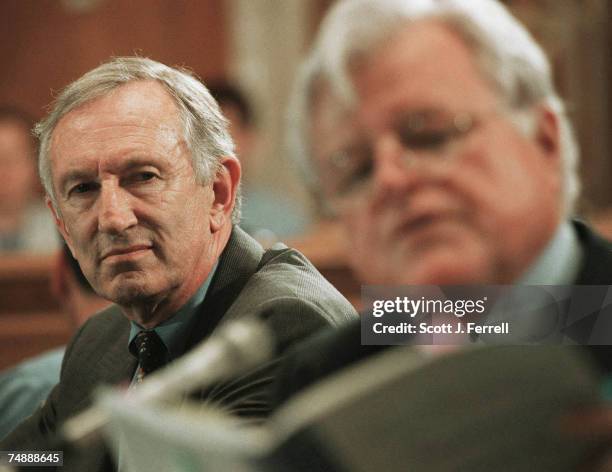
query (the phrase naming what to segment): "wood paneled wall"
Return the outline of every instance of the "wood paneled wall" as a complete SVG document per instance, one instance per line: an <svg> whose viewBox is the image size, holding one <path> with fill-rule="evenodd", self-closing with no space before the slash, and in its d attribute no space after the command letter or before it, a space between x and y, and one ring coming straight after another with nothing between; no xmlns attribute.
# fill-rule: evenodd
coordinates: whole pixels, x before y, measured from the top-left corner
<svg viewBox="0 0 612 472"><path fill-rule="evenodd" d="M228 53L223 0L88 0L7 0L0 2L0 15L2 26L0 30L0 102L7 102L22 107L39 119L44 113L44 108L51 100L51 90L59 90L84 73L112 56L138 53L171 65L185 65L204 78L218 77L224 75ZM72 3L77 4L90 3L94 6L89 10L81 11L66 6Z"/></svg>
<svg viewBox="0 0 612 472"><path fill-rule="evenodd" d="M26 358L48 349L64 344L72 334L74 328L66 315L62 314L58 303L51 293L51 280L54 256L31 256L24 254L4 255L0 258L0 370Z"/></svg>

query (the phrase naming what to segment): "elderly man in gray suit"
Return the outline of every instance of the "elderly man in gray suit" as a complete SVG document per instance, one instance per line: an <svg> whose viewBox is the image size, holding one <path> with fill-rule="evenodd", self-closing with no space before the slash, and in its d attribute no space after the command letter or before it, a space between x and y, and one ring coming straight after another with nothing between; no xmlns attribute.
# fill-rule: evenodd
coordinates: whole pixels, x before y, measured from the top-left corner
<svg viewBox="0 0 612 472"><path fill-rule="evenodd" d="M240 213L239 189L241 170L225 120L205 87L191 75L146 58L118 58L91 71L63 90L49 116L35 128L40 140L39 170L57 226L96 292L116 304L89 320L73 338L65 354L60 381L43 406L0 444L0 450L40 449L63 421L89 405L89 393L100 383L135 382L154 369L178 357L211 334L224 321L255 314L273 326L284 346L326 325L335 326L357 315L349 304L298 252L281 246L267 252L237 226ZM266 382L256 382L234 394L224 391L230 411L251 416L264 415L267 407L260 386ZM80 470L102 470L110 467L94 453L86 465L79 464ZM63 470L78 466L67 461ZM156 352L151 356L143 356L143 351Z"/></svg>

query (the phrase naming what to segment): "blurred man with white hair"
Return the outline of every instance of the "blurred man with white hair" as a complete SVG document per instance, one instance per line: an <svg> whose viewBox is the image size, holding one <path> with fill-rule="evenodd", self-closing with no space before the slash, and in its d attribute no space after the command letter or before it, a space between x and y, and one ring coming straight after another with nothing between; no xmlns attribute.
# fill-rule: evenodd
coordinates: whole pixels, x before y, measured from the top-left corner
<svg viewBox="0 0 612 472"><path fill-rule="evenodd" d="M365 285L457 285L476 284L607 285L612 283L612 246L571 216L580 187L576 173L578 150L561 100L555 91L548 59L524 27L496 0L347 0L338 2L324 20L313 47L301 71L293 96L291 137L301 165L310 182L345 227L351 267ZM360 345L358 323L341 332L313 342L287 362L289 379L282 379L283 396L380 348ZM607 346L591 348L609 370L612 358Z"/></svg>
<svg viewBox="0 0 612 472"><path fill-rule="evenodd" d="M567 222L579 189L576 174L577 149L562 105L554 89L548 60L523 27L496 1L356 1L341 2L326 19L302 74L295 101L302 156L312 178L349 231L353 266L363 282L420 284L479 283L573 283L588 260L591 232Z"/></svg>

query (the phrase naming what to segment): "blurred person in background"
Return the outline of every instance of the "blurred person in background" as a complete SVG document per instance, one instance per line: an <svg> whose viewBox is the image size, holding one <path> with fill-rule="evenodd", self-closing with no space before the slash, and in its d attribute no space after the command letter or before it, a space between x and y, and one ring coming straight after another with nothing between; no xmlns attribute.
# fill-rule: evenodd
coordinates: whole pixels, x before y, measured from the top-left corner
<svg viewBox="0 0 612 472"><path fill-rule="evenodd" d="M612 245L572 216L579 189L577 170L579 153L563 103L554 88L549 60L524 27L497 0L345 0L337 2L323 21L313 47L299 75L292 102L291 139L306 177L343 225L351 266L363 284L398 286L415 285L523 284L528 285L612 285ZM358 321L336 332L325 332L306 341L282 362L277 380L279 404L300 390L390 346L361 346L361 326ZM599 440L612 437L612 413L605 409L578 412L565 423L564 433ZM606 373L612 369L611 346L585 346ZM596 456L580 470L612 470L611 463ZM579 328L587 337L598 327L592 315Z"/></svg>
<svg viewBox="0 0 612 472"><path fill-rule="evenodd" d="M305 174L344 226L351 266L364 285L457 285L480 284L568 285L608 285L612 283L612 245L571 216L580 189L577 174L578 150L564 107L554 87L548 59L527 31L497 0L450 1L419 0L348 0L338 2L327 15L297 82L292 103L292 140ZM336 333L326 333L312 340L287 360L278 384L283 398L326 375L381 349L377 346L361 346L359 322ZM608 372L612 367L610 346L588 346ZM596 327L583 327L586 334Z"/></svg>
<svg viewBox="0 0 612 472"><path fill-rule="evenodd" d="M23 111L7 106L0 106L0 174L3 180L0 186L0 253L17 251L42 252L53 252L59 245L51 215L44 207L42 196L38 192L39 185L36 176L36 145L31 130L34 122Z"/></svg>
<svg viewBox="0 0 612 472"><path fill-rule="evenodd" d="M307 227L309 222L304 209L288 195L271 188L255 183L257 176L261 171L257 161L258 157L258 149L261 144L261 134L258 128L251 103L241 89L229 81L219 81L210 83L209 89L230 124L230 131L236 147L236 153L240 160L243 171L243 177L241 190L243 198L241 227L261 242L268 244L277 240L302 233ZM267 165L274 165L273 159Z"/></svg>
<svg viewBox="0 0 612 472"><path fill-rule="evenodd" d="M25 361L0 373L0 439L6 435L41 404L54 386L58 383L65 346L62 346ZM51 280L52 284L52 292L59 303L61 313L68 316L75 330L85 322L92 315L108 306L109 302L96 294L82 272L77 262L72 256L67 246L63 244L57 256Z"/></svg>

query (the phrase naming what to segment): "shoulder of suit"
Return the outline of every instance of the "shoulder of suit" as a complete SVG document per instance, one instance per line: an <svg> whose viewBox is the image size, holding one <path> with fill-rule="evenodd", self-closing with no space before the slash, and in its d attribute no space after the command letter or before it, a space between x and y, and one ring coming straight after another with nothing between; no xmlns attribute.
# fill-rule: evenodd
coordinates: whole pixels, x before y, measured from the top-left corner
<svg viewBox="0 0 612 472"><path fill-rule="evenodd" d="M295 249L277 243L273 248L266 250L262 257L257 270L254 275L255 280L261 279L266 280L270 278L274 278L276 282L287 282L292 285L300 281L312 280L315 283L331 287L331 284L323 277L309 260L305 256Z"/></svg>
<svg viewBox="0 0 612 472"><path fill-rule="evenodd" d="M279 245L267 250L264 254L257 270L248 281L241 293L239 298L250 300L253 304L290 303L309 305L315 310L331 314L331 318L349 319L356 315L354 308L335 287L323 277L309 260L298 251L283 245Z"/></svg>
<svg viewBox="0 0 612 472"><path fill-rule="evenodd" d="M297 250L289 247L282 243L278 243L265 251L259 264L259 269L270 264L282 264L286 263L290 264L301 265L314 268L314 267L306 257Z"/></svg>

